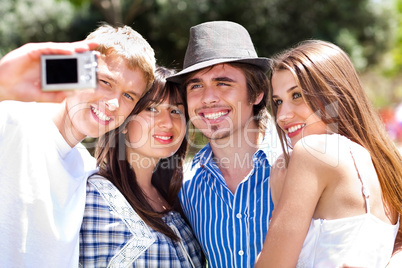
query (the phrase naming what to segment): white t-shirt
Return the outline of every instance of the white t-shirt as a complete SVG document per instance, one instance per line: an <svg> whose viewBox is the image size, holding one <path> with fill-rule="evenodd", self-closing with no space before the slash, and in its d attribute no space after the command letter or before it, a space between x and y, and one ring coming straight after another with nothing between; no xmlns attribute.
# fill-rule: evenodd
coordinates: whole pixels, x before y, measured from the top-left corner
<svg viewBox="0 0 402 268"><path fill-rule="evenodd" d="M89 154L85 147L80 144L73 148L68 145L51 119L52 114L43 109L44 104L34 103L25 103L13 101L2 101L0 105L0 263L1 267L78 267L79 232L85 207L86 183L88 176L95 172L96 163L94 158Z"/></svg>

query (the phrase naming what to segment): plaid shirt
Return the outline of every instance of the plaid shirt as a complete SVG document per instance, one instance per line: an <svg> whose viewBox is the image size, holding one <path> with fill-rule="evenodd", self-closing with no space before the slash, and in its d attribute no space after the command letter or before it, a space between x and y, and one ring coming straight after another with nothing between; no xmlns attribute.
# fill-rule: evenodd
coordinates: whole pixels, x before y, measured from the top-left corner
<svg viewBox="0 0 402 268"><path fill-rule="evenodd" d="M80 267L87 267L181 267L203 267L202 251L191 230L177 212L171 212L162 218L182 240L176 242L147 226L134 210L124 197L111 182L99 176L88 179L87 190L87 198L83 222L80 233Z"/></svg>

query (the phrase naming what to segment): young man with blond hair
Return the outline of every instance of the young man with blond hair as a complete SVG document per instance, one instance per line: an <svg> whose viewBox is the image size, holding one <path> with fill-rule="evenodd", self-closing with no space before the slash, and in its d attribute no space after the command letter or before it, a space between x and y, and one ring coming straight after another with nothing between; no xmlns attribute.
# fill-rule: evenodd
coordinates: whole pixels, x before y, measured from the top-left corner
<svg viewBox="0 0 402 268"><path fill-rule="evenodd" d="M114 28L105 24L90 34L85 41L73 43L48 43L28 44L9 53L0 62L0 185L0 224L2 231L0 235L0 263L5 267L78 267L79 247L79 232L84 212L86 192L86 178L96 171L96 164L94 159L80 143L87 136L98 137L106 132L118 127L128 116L139 99L151 85L153 81L155 65L154 51L142 36L128 26ZM96 89L78 90L67 93L42 93L40 87L40 54L70 54L93 49L99 51L98 58L97 85ZM59 101L65 97L63 101L54 108L33 101Z"/></svg>

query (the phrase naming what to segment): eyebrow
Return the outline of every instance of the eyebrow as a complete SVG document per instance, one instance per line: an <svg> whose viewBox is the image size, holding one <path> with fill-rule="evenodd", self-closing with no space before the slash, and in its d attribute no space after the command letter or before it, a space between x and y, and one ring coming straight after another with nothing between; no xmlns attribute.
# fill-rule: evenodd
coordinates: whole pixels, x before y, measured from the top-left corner
<svg viewBox="0 0 402 268"><path fill-rule="evenodd" d="M116 84L118 83L116 79L113 78L113 77L106 73L101 73L97 76L100 76L100 78L103 77L105 79L109 80L114 83Z"/></svg>
<svg viewBox="0 0 402 268"><path fill-rule="evenodd" d="M212 81L219 82L235 82L237 81L233 79L225 76L221 77L217 77L212 79ZM185 83L185 87L187 87L189 84L202 82L202 79L198 78L194 78L189 80Z"/></svg>
<svg viewBox="0 0 402 268"><path fill-rule="evenodd" d="M129 93L137 97L138 97L140 96L141 95L136 92L132 90L130 90L126 93Z"/></svg>
<svg viewBox="0 0 402 268"><path fill-rule="evenodd" d="M296 84L295 86L293 86L286 90L287 94L288 93L292 91L298 87ZM275 95L273 95L272 98L279 98L279 96Z"/></svg>
<svg viewBox="0 0 402 268"><path fill-rule="evenodd" d="M180 106L184 106L184 103L182 102L178 102L174 103L171 103L168 105L177 107Z"/></svg>
<svg viewBox="0 0 402 268"><path fill-rule="evenodd" d="M228 82L237 82L233 79L228 77L216 77L218 78L214 78L213 81L217 81Z"/></svg>
<svg viewBox="0 0 402 268"><path fill-rule="evenodd" d="M104 73L99 76L104 77L104 79L111 81L114 84L119 84L118 80L115 79L111 76L107 74ZM136 92L132 90L128 90L130 91L126 91L124 92L129 93L137 97L141 95Z"/></svg>
<svg viewBox="0 0 402 268"><path fill-rule="evenodd" d="M185 88L186 87L190 84L192 83L196 83L201 82L201 79L197 78L193 78L191 79L190 79L184 83Z"/></svg>
<svg viewBox="0 0 402 268"><path fill-rule="evenodd" d="M180 105L184 106L184 102L175 102L173 103L169 103L169 106L180 106ZM155 105L161 105L162 102L154 100L150 100L151 106L152 104Z"/></svg>

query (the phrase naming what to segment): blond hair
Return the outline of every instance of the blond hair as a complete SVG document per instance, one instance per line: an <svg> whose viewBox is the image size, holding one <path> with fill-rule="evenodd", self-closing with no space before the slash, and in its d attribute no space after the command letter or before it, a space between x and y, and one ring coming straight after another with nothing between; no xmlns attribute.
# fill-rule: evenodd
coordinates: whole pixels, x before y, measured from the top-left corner
<svg viewBox="0 0 402 268"><path fill-rule="evenodd" d="M147 90L150 88L153 82L156 62L154 51L148 42L137 32L128 26L115 27L105 24L103 24L87 36L86 40L91 40L97 42L98 46L96 50L105 55L116 54L126 59L127 65L130 69L139 68L145 76L147 83Z"/></svg>

